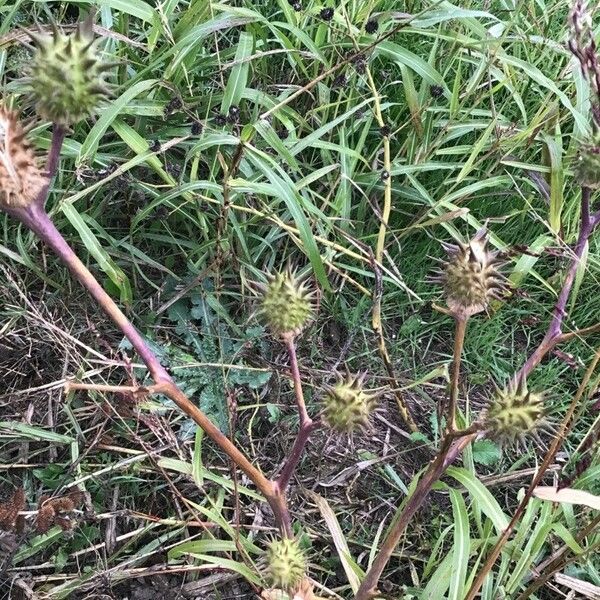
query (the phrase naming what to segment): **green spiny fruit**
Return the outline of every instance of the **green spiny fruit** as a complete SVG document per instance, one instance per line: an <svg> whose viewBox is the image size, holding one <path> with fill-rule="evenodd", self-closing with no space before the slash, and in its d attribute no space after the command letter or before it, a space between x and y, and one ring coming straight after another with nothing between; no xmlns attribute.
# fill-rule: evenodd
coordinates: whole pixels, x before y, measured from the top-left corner
<svg viewBox="0 0 600 600"><path fill-rule="evenodd" d="M267 284L260 286L261 296L259 311L274 336L282 338L298 335L305 327L311 319L314 311L313 300L313 294L309 289L305 281L298 278L295 272L289 268L272 276Z"/></svg>
<svg viewBox="0 0 600 600"><path fill-rule="evenodd" d="M594 143L588 144L582 144L577 157L575 167L575 177L578 184L591 189L600 189L600 139Z"/></svg>
<svg viewBox="0 0 600 600"><path fill-rule="evenodd" d="M505 277L498 271L499 261L495 255L487 250L486 246L487 242L485 231L481 229L468 244L443 244L449 256L448 260L443 263L443 268L432 281L439 282L444 286L448 308L456 317L465 318L486 310L491 300L502 296L507 291L507 283Z"/></svg>
<svg viewBox="0 0 600 600"><path fill-rule="evenodd" d="M335 385L327 388L323 401L324 405L323 418L326 424L335 431L346 433L351 433L366 426L376 402L376 394L366 392L363 388L365 374L354 376L348 374L344 377L339 379Z"/></svg>
<svg viewBox="0 0 600 600"><path fill-rule="evenodd" d="M303 580L306 572L306 560L304 554L296 541L289 538L285 538L281 540L276 540L271 543L267 550L268 575L272 586L286 590L294 588Z"/></svg>
<svg viewBox="0 0 600 600"><path fill-rule="evenodd" d="M525 380L518 383L512 382L503 389L497 389L484 415L483 422L491 437L501 443L510 444L520 441L528 435L535 434L544 424L545 411L543 394L528 391Z"/></svg>
<svg viewBox="0 0 600 600"><path fill-rule="evenodd" d="M107 97L109 92L103 79L104 73L114 65L104 64L98 58L93 37L91 18L80 24L72 35L65 35L54 26L53 36L30 34L36 46L29 77L33 101L38 115L44 119L63 125L73 124L92 114L100 101Z"/></svg>

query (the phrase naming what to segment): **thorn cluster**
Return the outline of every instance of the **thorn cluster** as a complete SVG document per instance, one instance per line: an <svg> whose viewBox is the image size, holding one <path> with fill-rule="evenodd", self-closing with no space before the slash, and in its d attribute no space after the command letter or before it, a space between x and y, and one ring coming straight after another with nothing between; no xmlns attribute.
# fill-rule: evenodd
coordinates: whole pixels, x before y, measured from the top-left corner
<svg viewBox="0 0 600 600"><path fill-rule="evenodd" d="M273 335L280 338L299 335L312 318L314 310L313 293L305 282L289 267L283 271L269 277L267 285L259 284L258 286L261 294L259 311Z"/></svg>
<svg viewBox="0 0 600 600"><path fill-rule="evenodd" d="M468 244L443 244L449 256L447 261L443 262L441 271L431 280L440 283L444 286L447 306L456 318L466 318L486 310L491 300L502 297L507 291L507 281L498 269L500 262L496 255L486 249L487 241L485 232L481 230Z"/></svg>
<svg viewBox="0 0 600 600"><path fill-rule="evenodd" d="M503 389L497 389L484 415L483 422L491 437L503 444L512 444L523 440L526 436L534 434L544 425L544 396L540 393L533 393L528 390L525 381L513 382Z"/></svg>
<svg viewBox="0 0 600 600"><path fill-rule="evenodd" d="M344 377L340 377L335 385L326 389L326 393L323 399L324 408L323 413L323 421L332 429L341 433L351 433L368 425L369 418L376 404L376 394L365 391L363 387L365 377L365 373L357 375L348 374Z"/></svg>
<svg viewBox="0 0 600 600"><path fill-rule="evenodd" d="M93 113L100 101L109 96L109 91L103 79L104 74L115 65L99 61L96 50L96 42L93 38L91 19L77 26L74 33L70 35L64 34L55 26L51 37L44 34L30 34L36 48L29 77L33 100L36 111L43 119L64 125L69 125L78 122Z"/></svg>
<svg viewBox="0 0 600 600"><path fill-rule="evenodd" d="M268 547L267 552L268 575L272 585L283 590L288 590L294 588L300 584L304 577L306 572L306 560L303 552L295 540L288 538L273 541Z"/></svg>

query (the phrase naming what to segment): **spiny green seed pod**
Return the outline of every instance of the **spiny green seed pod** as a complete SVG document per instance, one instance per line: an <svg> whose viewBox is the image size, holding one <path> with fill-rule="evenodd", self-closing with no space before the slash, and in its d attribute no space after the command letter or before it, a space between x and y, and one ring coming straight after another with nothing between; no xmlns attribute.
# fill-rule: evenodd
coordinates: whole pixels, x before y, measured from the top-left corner
<svg viewBox="0 0 600 600"><path fill-rule="evenodd" d="M593 189L600 189L600 139L594 143L588 144L582 144L578 153L575 166L575 178L578 184Z"/></svg>
<svg viewBox="0 0 600 600"><path fill-rule="evenodd" d="M486 310L491 300L499 298L507 291L507 281L498 269L500 262L494 253L489 252L486 247L487 242L485 230L480 230L468 244L443 244L449 256L448 260L443 263L442 270L431 280L441 283L445 288L447 306L455 316L465 318Z"/></svg>
<svg viewBox="0 0 600 600"><path fill-rule="evenodd" d="M528 435L535 434L544 424L545 411L543 393L532 393L527 389L526 382L522 381L518 383L513 382L503 389L497 389L484 415L484 426L489 432L491 437L504 444L511 444L522 440Z"/></svg>
<svg viewBox="0 0 600 600"><path fill-rule="evenodd" d="M265 285L259 285L261 295L259 311L274 336L281 338L298 335L305 327L311 319L314 311L313 300L313 293L309 289L305 281L298 278L295 272L289 268L270 277L270 281Z"/></svg>
<svg viewBox="0 0 600 600"><path fill-rule="evenodd" d="M273 586L286 590L294 588L303 580L306 572L306 560L304 554L296 541L289 538L285 538L281 540L276 540L271 543L267 550L267 561L269 578Z"/></svg>
<svg viewBox="0 0 600 600"><path fill-rule="evenodd" d="M26 137L26 131L19 121L16 113L0 106L0 207L25 207L30 205L48 181L38 166L35 154Z"/></svg>
<svg viewBox="0 0 600 600"><path fill-rule="evenodd" d="M54 26L53 36L29 34L36 46L29 77L33 101L38 115L44 119L63 125L73 124L89 116L109 93L103 78L104 73L114 65L104 64L98 58L93 37L91 18L80 24L72 35L65 35Z"/></svg>
<svg viewBox="0 0 600 600"><path fill-rule="evenodd" d="M367 426L369 418L376 404L376 394L367 392L363 388L365 374L355 375L347 374L344 378L341 377L335 385L326 389L326 393L323 399L324 408L323 413L323 419L328 426L334 430L343 433L350 433Z"/></svg>

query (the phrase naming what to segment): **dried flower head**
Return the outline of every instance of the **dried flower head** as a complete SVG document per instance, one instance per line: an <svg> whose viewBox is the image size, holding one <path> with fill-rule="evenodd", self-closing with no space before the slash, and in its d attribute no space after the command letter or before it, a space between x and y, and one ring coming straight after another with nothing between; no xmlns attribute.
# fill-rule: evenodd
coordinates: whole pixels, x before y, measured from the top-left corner
<svg viewBox="0 0 600 600"><path fill-rule="evenodd" d="M6 502L0 504L0 531L11 531L15 529L19 529L19 512L25 509L25 493L23 487L16 487L12 495Z"/></svg>
<svg viewBox="0 0 600 600"><path fill-rule="evenodd" d="M510 444L520 441L527 436L534 434L545 424L544 396L540 393L532 393L527 388L526 382L523 380L518 382L512 381L504 389L497 389L483 417L484 427L488 430L491 437L504 444Z"/></svg>
<svg viewBox="0 0 600 600"><path fill-rule="evenodd" d="M0 106L0 207L24 207L30 205L40 192L46 183L46 179L38 166L35 154L26 137L26 132L19 121L16 113Z"/></svg>
<svg viewBox="0 0 600 600"><path fill-rule="evenodd" d="M571 28L571 35L567 45L580 64L583 77L589 84L591 93L591 111L594 125L596 130L600 129L600 60L598 56L593 24L590 11L586 0L574 0L569 17L569 21Z"/></svg>
<svg viewBox="0 0 600 600"><path fill-rule="evenodd" d="M36 528L39 533L46 533L52 525L59 525L63 531L71 530L75 522L72 518L72 514L76 507L82 501L82 493L76 490L64 496L52 498L46 496L42 496L39 501L36 523Z"/></svg>
<svg viewBox="0 0 600 600"><path fill-rule="evenodd" d="M295 271L289 268L270 277L266 285L258 285L261 294L259 311L273 335L280 338L298 335L306 326L312 318L314 311L314 294L309 288L305 280L298 277Z"/></svg>
<svg viewBox="0 0 600 600"><path fill-rule="evenodd" d="M87 18L71 35L64 34L55 27L52 35L40 34L30 34L36 48L29 76L33 100L37 112L43 119L65 125L76 123L93 113L100 101L110 94L102 76L114 65L101 62L96 52L96 42L93 37L91 18Z"/></svg>
<svg viewBox="0 0 600 600"><path fill-rule="evenodd" d="M364 386L365 373L357 375L346 374L344 377L340 377L335 385L327 388L323 400L324 407L323 414L323 420L333 430L343 433L351 433L368 425L369 418L375 406L377 397L375 393L365 391Z"/></svg>
<svg viewBox="0 0 600 600"><path fill-rule="evenodd" d="M266 555L269 580L273 586L286 590L294 588L300 584L304 577L306 572L306 560L304 554L299 545L295 540L289 538L285 538L281 540L275 540L268 547Z"/></svg>
<svg viewBox="0 0 600 600"><path fill-rule="evenodd" d="M486 310L491 300L502 297L507 289L507 281L498 269L500 262L497 257L486 248L487 240L485 231L481 229L468 244L444 244L449 256L448 260L444 262L442 270L432 281L441 282L445 289L447 306L455 316L465 318Z"/></svg>

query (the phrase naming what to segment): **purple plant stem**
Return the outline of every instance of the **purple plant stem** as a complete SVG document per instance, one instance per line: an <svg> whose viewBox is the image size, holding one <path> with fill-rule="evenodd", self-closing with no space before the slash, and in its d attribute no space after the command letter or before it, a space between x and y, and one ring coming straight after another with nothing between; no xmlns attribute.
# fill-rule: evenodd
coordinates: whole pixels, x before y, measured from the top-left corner
<svg viewBox="0 0 600 600"><path fill-rule="evenodd" d="M288 486L294 471L299 463L301 456L311 434L319 425L319 421L313 421L309 416L305 404L295 345L295 339L293 335L284 337L290 360L290 367L294 384L295 393L297 408L300 420L300 428L289 455L288 456L281 472L275 483L277 489L284 493Z"/></svg>
<svg viewBox="0 0 600 600"><path fill-rule="evenodd" d="M522 380L526 378L554 346L561 341L563 320L566 314L566 307L581 259L587 243L593 231L600 221L600 214L590 215L590 200L591 192L589 188L583 186L581 202L581 224L578 239L574 250L572 259L555 306L550 324L546 334L542 341L518 372L516 376L517 380Z"/></svg>
<svg viewBox="0 0 600 600"><path fill-rule="evenodd" d="M56 253L69 268L73 275L89 292L127 338L148 368L155 383L151 391L163 393L173 400L181 410L193 419L207 434L246 474L262 492L273 511L277 523L283 535L291 536L291 521L284 493L271 481L266 478L245 456L176 385L165 369L150 349L143 338L69 246L41 206L33 203L30 207L11 211L21 222L29 228Z"/></svg>
<svg viewBox="0 0 600 600"><path fill-rule="evenodd" d="M294 336L291 335L284 338L290 361L290 368L294 385L295 396L301 427L305 424L311 422L310 418L307 411L304 399L302 384L296 352L295 340Z"/></svg>
<svg viewBox="0 0 600 600"><path fill-rule="evenodd" d="M66 242L42 207L37 202L28 207L11 211L15 216L49 246L68 267L74 276L89 292L105 311L131 343L133 347L148 368L152 377L156 383L171 383L172 379L148 346L142 337L124 314Z"/></svg>
<svg viewBox="0 0 600 600"><path fill-rule="evenodd" d="M186 414L196 422L226 455L230 457L264 495L272 510L277 524L283 536L292 537L291 519L284 491L274 482L265 477L248 459L177 386L143 338L70 247L56 228L44 209L53 178L58 168L61 150L65 135L64 127L55 124L47 162L47 182L31 205L24 207L11 207L0 204L0 209L19 221L46 243L69 268L73 275L88 291L127 338L148 368L155 384L149 388L148 392L165 394ZM296 360L295 375L299 377Z"/></svg>
<svg viewBox="0 0 600 600"><path fill-rule="evenodd" d="M453 440L451 436L447 436L443 442L441 451L431 464L419 481L412 495L408 499L402 512L391 526L389 531L374 561L362 582L355 596L355 600L369 600L375 596L377 584L382 573L407 526L414 515L424 502L435 483L462 452L467 445L477 437L480 433L470 433Z"/></svg>
<svg viewBox="0 0 600 600"><path fill-rule="evenodd" d="M314 430L318 428L320 424L316 421L311 421L301 426L288 457L280 474L275 483L279 489L285 490L288 486L294 471L299 463L302 454L310 436Z"/></svg>
<svg viewBox="0 0 600 600"><path fill-rule="evenodd" d="M50 189L50 185L59 165L60 153L64 140L66 132L63 126L58 124L54 126L52 136L51 145L48 156L46 167L48 179L48 183L44 191L44 203Z"/></svg>

